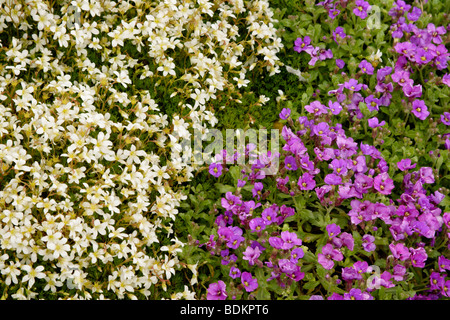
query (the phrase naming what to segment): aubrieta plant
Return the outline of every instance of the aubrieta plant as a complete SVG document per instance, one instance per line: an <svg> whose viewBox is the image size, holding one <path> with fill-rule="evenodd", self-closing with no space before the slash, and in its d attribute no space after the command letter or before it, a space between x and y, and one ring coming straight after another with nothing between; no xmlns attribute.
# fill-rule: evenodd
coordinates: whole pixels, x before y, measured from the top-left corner
<svg viewBox="0 0 450 320"><path fill-rule="evenodd" d="M224 150L210 167L210 174L223 182L230 175L234 184L220 199L220 205L212 211L216 214L215 225L207 242L199 242L199 246L221 261L222 279L209 284L207 299L298 299L361 300L384 299L449 299L450 241L448 189L435 183L449 180L443 163L447 162L449 149L448 68L449 53L446 46L449 42L448 26L432 24L422 5L395 1L386 12L390 22L389 34L392 38L392 47L384 57L380 50L358 60L344 56L339 46L355 45L359 40L348 22L360 23L371 18L372 8L368 1L352 1L324 1L317 4L326 10L330 24L330 35L321 38L324 42L317 48L317 28L311 28L293 41L293 51L304 56L303 51L311 57L305 60L312 75L314 69L324 70L333 63L332 86L328 83L324 96L319 89L298 108L283 108L279 114L282 125L281 134L284 141L279 154L257 154L256 162L249 154L228 153ZM263 170L272 164L277 156L281 166L275 175L265 175ZM230 160L245 157L247 165L230 165ZM336 26L340 18L348 23ZM365 37L370 37L370 30L366 30ZM413 138L417 148L411 148ZM248 145L246 151L257 147Z"/></svg>
<svg viewBox="0 0 450 320"><path fill-rule="evenodd" d="M285 115L290 111L283 110L279 116L287 121L281 132L285 142L280 155L262 154L252 166L242 166L234 192L229 191L220 199L221 207L215 221L216 231L207 243L200 243L229 270L228 281L218 284L211 284L208 290L208 299L243 298L274 298L268 290L270 288L279 295L300 296L311 294L311 298L346 299L372 299L380 296L380 288L407 287L411 294L426 284L413 279L416 269L435 264L444 285L427 289L431 297L449 296L446 270L450 270L449 261L441 252L448 252L450 238L449 227L450 212L443 213L439 205L445 196L439 192L429 193L424 186L435 182L431 167L418 167L409 158L398 161L396 170L404 173L400 197L391 197L395 186L386 161L376 147L355 141L347 136L339 123L330 126L335 115L339 114L330 102L330 108L316 101L305 107L309 114L295 119ZM273 156L279 156L282 166L275 176L266 176L263 169L269 167ZM219 160L209 166L225 171L229 160L225 149ZM389 251L387 256L378 255L377 249L388 245ZM316 277L307 277L308 282L299 284L305 277L305 270ZM371 276L376 267L378 271L375 277ZM231 157L247 156L234 153ZM211 174L217 178L223 174Z"/></svg>

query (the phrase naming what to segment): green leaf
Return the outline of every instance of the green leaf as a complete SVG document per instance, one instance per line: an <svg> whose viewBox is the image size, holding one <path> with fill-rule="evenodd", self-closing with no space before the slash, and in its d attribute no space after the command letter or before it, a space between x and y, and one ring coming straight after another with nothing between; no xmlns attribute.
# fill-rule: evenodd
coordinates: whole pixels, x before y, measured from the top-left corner
<svg viewBox="0 0 450 320"><path fill-rule="evenodd" d="M316 286L320 284L320 281L310 281L303 285L303 287L304 289L311 290L315 288Z"/></svg>
<svg viewBox="0 0 450 320"><path fill-rule="evenodd" d="M232 166L229 170L229 172L236 183L238 180L241 176L241 170L239 166Z"/></svg>
<svg viewBox="0 0 450 320"><path fill-rule="evenodd" d="M235 187L227 185L226 185L219 183L215 183L214 185L215 187L220 193L233 192L235 191Z"/></svg>

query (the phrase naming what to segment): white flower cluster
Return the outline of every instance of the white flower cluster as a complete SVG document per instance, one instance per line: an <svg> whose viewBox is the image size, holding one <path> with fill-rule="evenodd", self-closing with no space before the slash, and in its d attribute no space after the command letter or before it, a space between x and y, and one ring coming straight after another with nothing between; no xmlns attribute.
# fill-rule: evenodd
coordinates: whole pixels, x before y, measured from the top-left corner
<svg viewBox="0 0 450 320"><path fill-rule="evenodd" d="M173 224L179 204L185 198L179 185L192 179L195 167L167 155L181 153L179 140L189 138L192 128L204 132L218 122L209 105L220 91L230 96L248 84L246 73L256 67L266 68L269 74L278 73L281 64L276 56L282 46L272 24L272 14L267 0L167 0L163 1L99 0L50 1L38 0L0 0L0 293L3 298L24 299L38 298L67 299L135 299L161 297L178 268L187 268L192 273L191 286L196 282L196 267L180 262L177 256L184 244L174 235ZM194 295L186 285L183 292L171 292L167 297L193 299Z"/></svg>

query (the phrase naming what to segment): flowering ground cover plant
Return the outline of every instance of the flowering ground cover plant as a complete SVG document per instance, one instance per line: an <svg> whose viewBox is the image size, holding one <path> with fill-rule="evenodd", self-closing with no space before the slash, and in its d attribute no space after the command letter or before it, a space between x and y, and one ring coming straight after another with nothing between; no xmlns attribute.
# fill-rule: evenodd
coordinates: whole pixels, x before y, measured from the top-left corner
<svg viewBox="0 0 450 320"><path fill-rule="evenodd" d="M0 92L0 296L11 299L131 299L183 297L192 298L194 294L186 284L195 283L196 268L177 259L184 244L178 239L173 226L181 201L186 198L181 184L192 179L196 167L170 155L181 151L180 140L189 136L193 128L204 132L218 123L213 110L239 97L239 88L248 84L247 71L263 69L269 74L277 73L279 64L276 54L282 45L275 33L265 1L113 1L6 1L0 1L1 51ZM189 272L193 280L167 288L178 270Z"/></svg>
<svg viewBox="0 0 450 320"><path fill-rule="evenodd" d="M283 59L293 88L284 88L277 105L280 120L275 123L281 134L283 142L278 154L256 152L257 161L239 150L224 150L209 167L209 173L217 182L218 194L200 193L201 199L209 199L213 202L209 228L194 231L198 236L190 241L191 247L198 245L199 249L189 249L191 254L196 252L214 272L205 278L201 297L208 299L336 299L343 300L402 299L449 299L450 236L449 165L448 156L450 147L449 112L448 34L449 14L435 11L444 8L436 1L406 3L402 1L376 3L376 7L365 1L301 1L276 9L277 26L289 52ZM264 169L271 165L276 156L281 166L276 174L266 175ZM236 164L239 157L246 157L245 166ZM247 150L257 150L257 146L247 145Z"/></svg>
<svg viewBox="0 0 450 320"><path fill-rule="evenodd" d="M442 1L368 1L258 0L76 1L0 0L0 292L2 299L447 299L449 295L450 180L449 37L449 16ZM191 160L192 150L183 143L199 131L204 138L213 129L278 129L283 140L276 152L260 152L259 146L248 144L245 152L226 150L218 154L213 163L204 165ZM265 170L279 160L276 173Z"/></svg>

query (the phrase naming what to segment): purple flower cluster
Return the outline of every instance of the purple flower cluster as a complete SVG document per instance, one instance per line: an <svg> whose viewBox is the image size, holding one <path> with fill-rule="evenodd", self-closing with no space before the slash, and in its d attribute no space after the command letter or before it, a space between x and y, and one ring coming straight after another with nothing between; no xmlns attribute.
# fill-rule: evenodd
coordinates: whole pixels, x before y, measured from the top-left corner
<svg viewBox="0 0 450 320"><path fill-rule="evenodd" d="M284 193L292 195L298 194L304 191L314 190L322 204L327 205L331 204L338 205L345 199L354 198L362 198L364 194L375 192L388 196L394 188L393 180L387 174L388 168L386 161L375 147L362 143L358 145L352 138L347 136L341 125L332 126L328 125L330 115L339 114L341 108L339 103L324 105L318 101L314 101L305 106L305 110L312 115L312 119L302 115L296 122L298 127L296 133L290 128L286 126L282 129L282 136L286 142L283 148L285 156L285 171L288 172L296 169L300 173L296 184L288 183L290 179L289 175L277 179L277 188ZM307 141L311 139L315 142L314 149L314 154L309 154L303 140ZM315 176L324 170L323 185L317 186ZM320 169L318 165L324 163L327 168Z"/></svg>
<svg viewBox="0 0 450 320"><path fill-rule="evenodd" d="M308 53L311 57L311 58L308 64L314 66L318 60L324 60L333 58L333 54L331 49L325 49L318 46L316 47L311 44L311 40L309 36L305 36L304 38L297 38L294 42L294 50L299 53L304 52Z"/></svg>
<svg viewBox="0 0 450 320"><path fill-rule="evenodd" d="M439 70L443 70L447 68L449 58L450 54L444 44L442 37L445 36L447 31L445 27L441 26L436 27L433 23L429 23L426 28L422 29L413 24L421 16L421 9L407 4L403 0L399 0L394 3L394 7L390 10L389 14L393 17L395 22L391 27L392 37L399 39L393 47L398 56L392 76L392 80L402 87L403 92L411 104L412 112L416 117L422 120L426 119L429 115L429 111L423 100L417 100L422 94L422 85L414 82L412 75L425 66L430 66Z"/></svg>
<svg viewBox="0 0 450 320"><path fill-rule="evenodd" d="M429 118L430 112L423 97L423 89L427 87L423 76L425 68L445 69L450 56L445 46L446 30L431 23L421 30L415 23L422 14L421 9L397 0L389 12L394 21L391 30L396 58L392 66L379 66L369 58L353 65L359 72L350 76L342 72L343 81L327 93L333 98L324 104L314 95L315 100L304 106L301 116L293 119L291 109L285 108L278 114L284 125L281 132L284 143L279 154L258 154L250 166L242 166L235 192L228 192L220 199L221 209L215 220L217 234L210 236L209 241L201 245L221 260L221 264L228 269L230 288L222 281L209 285L207 299L224 299L230 296L246 294L251 297L264 281L274 281L282 288L310 279L305 274L306 267L317 267L324 276L321 280L342 288L345 293L328 292L328 300L371 300L376 289L394 287L411 276L411 268L424 268L437 259L437 266L427 275L430 279L429 289L414 299L450 297L450 280L447 275L450 265L450 260L435 248L450 247L450 212L443 212L439 207L445 196L440 192L429 193L429 187L436 181L432 167L418 165L416 158L402 158L392 169L377 146L382 145L387 122L367 113L376 113L383 107L390 107L397 90L405 98L400 104L420 121ZM348 1L325 0L320 2L333 20L346 7L361 19L365 19L370 11L370 4L364 0ZM294 223L303 219L303 212L296 202L298 198L307 199L309 206L317 198L316 206L327 212L326 217L313 222L305 217L316 228L308 234ZM348 136L341 123L333 123L333 118L344 115L352 123L359 124L364 117L372 133L373 143L365 143ZM295 40L294 49L297 53L305 52L312 56L309 65L314 66L317 61L334 58L332 51L313 46L309 35ZM248 145L244 154L223 152L209 168L209 173L216 178L222 176L230 159L235 161L241 157L249 158ZM347 41L348 36L343 27L337 26L332 33L332 39L339 45ZM375 266L369 264L377 259L380 247L388 251L383 270L374 270ZM281 166L274 177L266 177L264 169L269 167L276 157ZM435 124L450 126L450 113L445 110ZM450 74L441 77L435 76L433 82L450 86ZM439 140L450 150L450 134L444 134ZM335 59L338 69L344 68L345 60ZM336 211L340 214L338 219L329 216ZM264 279L257 275L259 269L263 269ZM318 295L313 295L310 299L324 299ZM311 241L319 237L315 248ZM293 198L296 208L289 207ZM313 233L321 229L321 236Z"/></svg>
<svg viewBox="0 0 450 320"><path fill-rule="evenodd" d="M215 221L217 228L217 237L211 234L209 241L200 245L205 247L213 255L220 256L222 265L229 267L229 279L238 279L240 283L238 287L243 291L250 293L254 292L258 287L258 281L254 275L245 268L254 266L271 268L271 276L265 280L269 281L275 279L281 287L294 281L300 281L305 275L300 269L299 260L305 255L301 247L302 242L295 233L286 231L275 231L289 217L294 215L295 210L285 205L280 206L273 204L269 207L261 205L265 198L263 183L255 180L265 178L258 173L263 166L264 156L253 165L251 173L247 175L243 174L237 185L238 189L235 193L227 192L220 202L224 212L218 215ZM209 286L207 299L223 299L227 297L226 289L220 281ZM251 193L252 199L245 201L239 190L245 185L248 180L254 184ZM211 176L216 176L216 172L210 170ZM270 238L268 229L272 230ZM268 250L270 254L264 255ZM212 164L210 168L216 168Z"/></svg>

